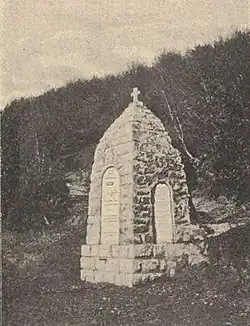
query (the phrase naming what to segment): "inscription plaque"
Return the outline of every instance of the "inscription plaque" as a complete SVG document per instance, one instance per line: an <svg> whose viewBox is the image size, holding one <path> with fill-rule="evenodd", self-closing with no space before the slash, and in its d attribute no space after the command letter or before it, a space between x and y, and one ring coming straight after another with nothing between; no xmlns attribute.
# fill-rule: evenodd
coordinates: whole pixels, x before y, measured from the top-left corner
<svg viewBox="0 0 250 326"><path fill-rule="evenodd" d="M119 244L119 230L120 196L120 180L118 172L114 167L111 167L106 170L103 176L102 185L102 195L101 218L101 244Z"/></svg>
<svg viewBox="0 0 250 326"><path fill-rule="evenodd" d="M155 217L156 241L158 243L173 242L173 203L172 194L170 186L164 184L160 184L156 186L155 195L155 205L154 209Z"/></svg>

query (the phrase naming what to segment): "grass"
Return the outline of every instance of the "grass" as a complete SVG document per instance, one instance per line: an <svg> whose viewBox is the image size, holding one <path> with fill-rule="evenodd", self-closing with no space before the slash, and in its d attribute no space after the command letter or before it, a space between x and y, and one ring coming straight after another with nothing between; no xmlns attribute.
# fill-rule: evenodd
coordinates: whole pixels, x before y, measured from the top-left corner
<svg viewBox="0 0 250 326"><path fill-rule="evenodd" d="M12 239L9 243L5 238L3 245L9 250L4 250L4 273L3 324L12 326L19 325L83 326L92 325L142 325L195 326L250 325L250 302L249 293L234 272L216 271L213 275L207 266L189 267L175 278L163 278L150 284L138 286L132 289L106 284L96 285L79 281L79 266L80 246L84 238L83 232L76 229L74 231L45 235L27 240L20 240L20 245ZM17 264L17 260L11 265L8 259L13 256L24 257L25 253L28 261L26 268Z"/></svg>

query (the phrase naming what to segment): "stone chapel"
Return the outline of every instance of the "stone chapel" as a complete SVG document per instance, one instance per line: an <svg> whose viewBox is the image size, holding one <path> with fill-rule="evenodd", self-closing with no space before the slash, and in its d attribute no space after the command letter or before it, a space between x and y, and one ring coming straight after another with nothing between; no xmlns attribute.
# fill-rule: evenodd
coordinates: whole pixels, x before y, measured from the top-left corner
<svg viewBox="0 0 250 326"><path fill-rule="evenodd" d="M133 101L107 130L100 141L96 149L92 168L89 201L86 244L81 246L81 279L90 282L107 282L122 286L132 286L139 283L148 281L167 274L176 262L176 257L184 253L186 248L181 242L181 235L184 227L190 224L188 201L189 196L184 169L179 151L172 146L170 138L162 123L138 98L139 92L135 87L132 94Z"/></svg>

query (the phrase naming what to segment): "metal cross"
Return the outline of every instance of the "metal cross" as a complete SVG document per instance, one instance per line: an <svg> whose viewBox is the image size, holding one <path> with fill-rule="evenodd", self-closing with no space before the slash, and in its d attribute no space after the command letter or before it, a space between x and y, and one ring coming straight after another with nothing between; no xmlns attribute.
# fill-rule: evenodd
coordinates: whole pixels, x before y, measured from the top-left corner
<svg viewBox="0 0 250 326"><path fill-rule="evenodd" d="M133 93L132 91L131 96L133 99L133 103L138 103L138 97L140 93L140 89L139 91L137 87L136 87L134 88L133 89Z"/></svg>

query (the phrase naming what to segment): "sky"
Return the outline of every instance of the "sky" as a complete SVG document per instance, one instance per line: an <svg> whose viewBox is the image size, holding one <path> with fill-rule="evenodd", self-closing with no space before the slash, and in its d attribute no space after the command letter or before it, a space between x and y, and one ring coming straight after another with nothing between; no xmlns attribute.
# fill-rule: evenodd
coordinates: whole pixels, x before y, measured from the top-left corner
<svg viewBox="0 0 250 326"><path fill-rule="evenodd" d="M1 77L0 81L1 89L0 105L2 109L14 98L37 95L51 88L62 86L68 82L81 78L90 78L94 75L101 76L111 73L115 74L125 69L133 61L139 60L147 64L151 64L155 57L165 50L177 50L183 52L197 44L211 42L217 39L219 35L224 37L229 35L236 29L244 29L250 27L249 16L250 0L113 0L0 0L1 8Z"/></svg>

